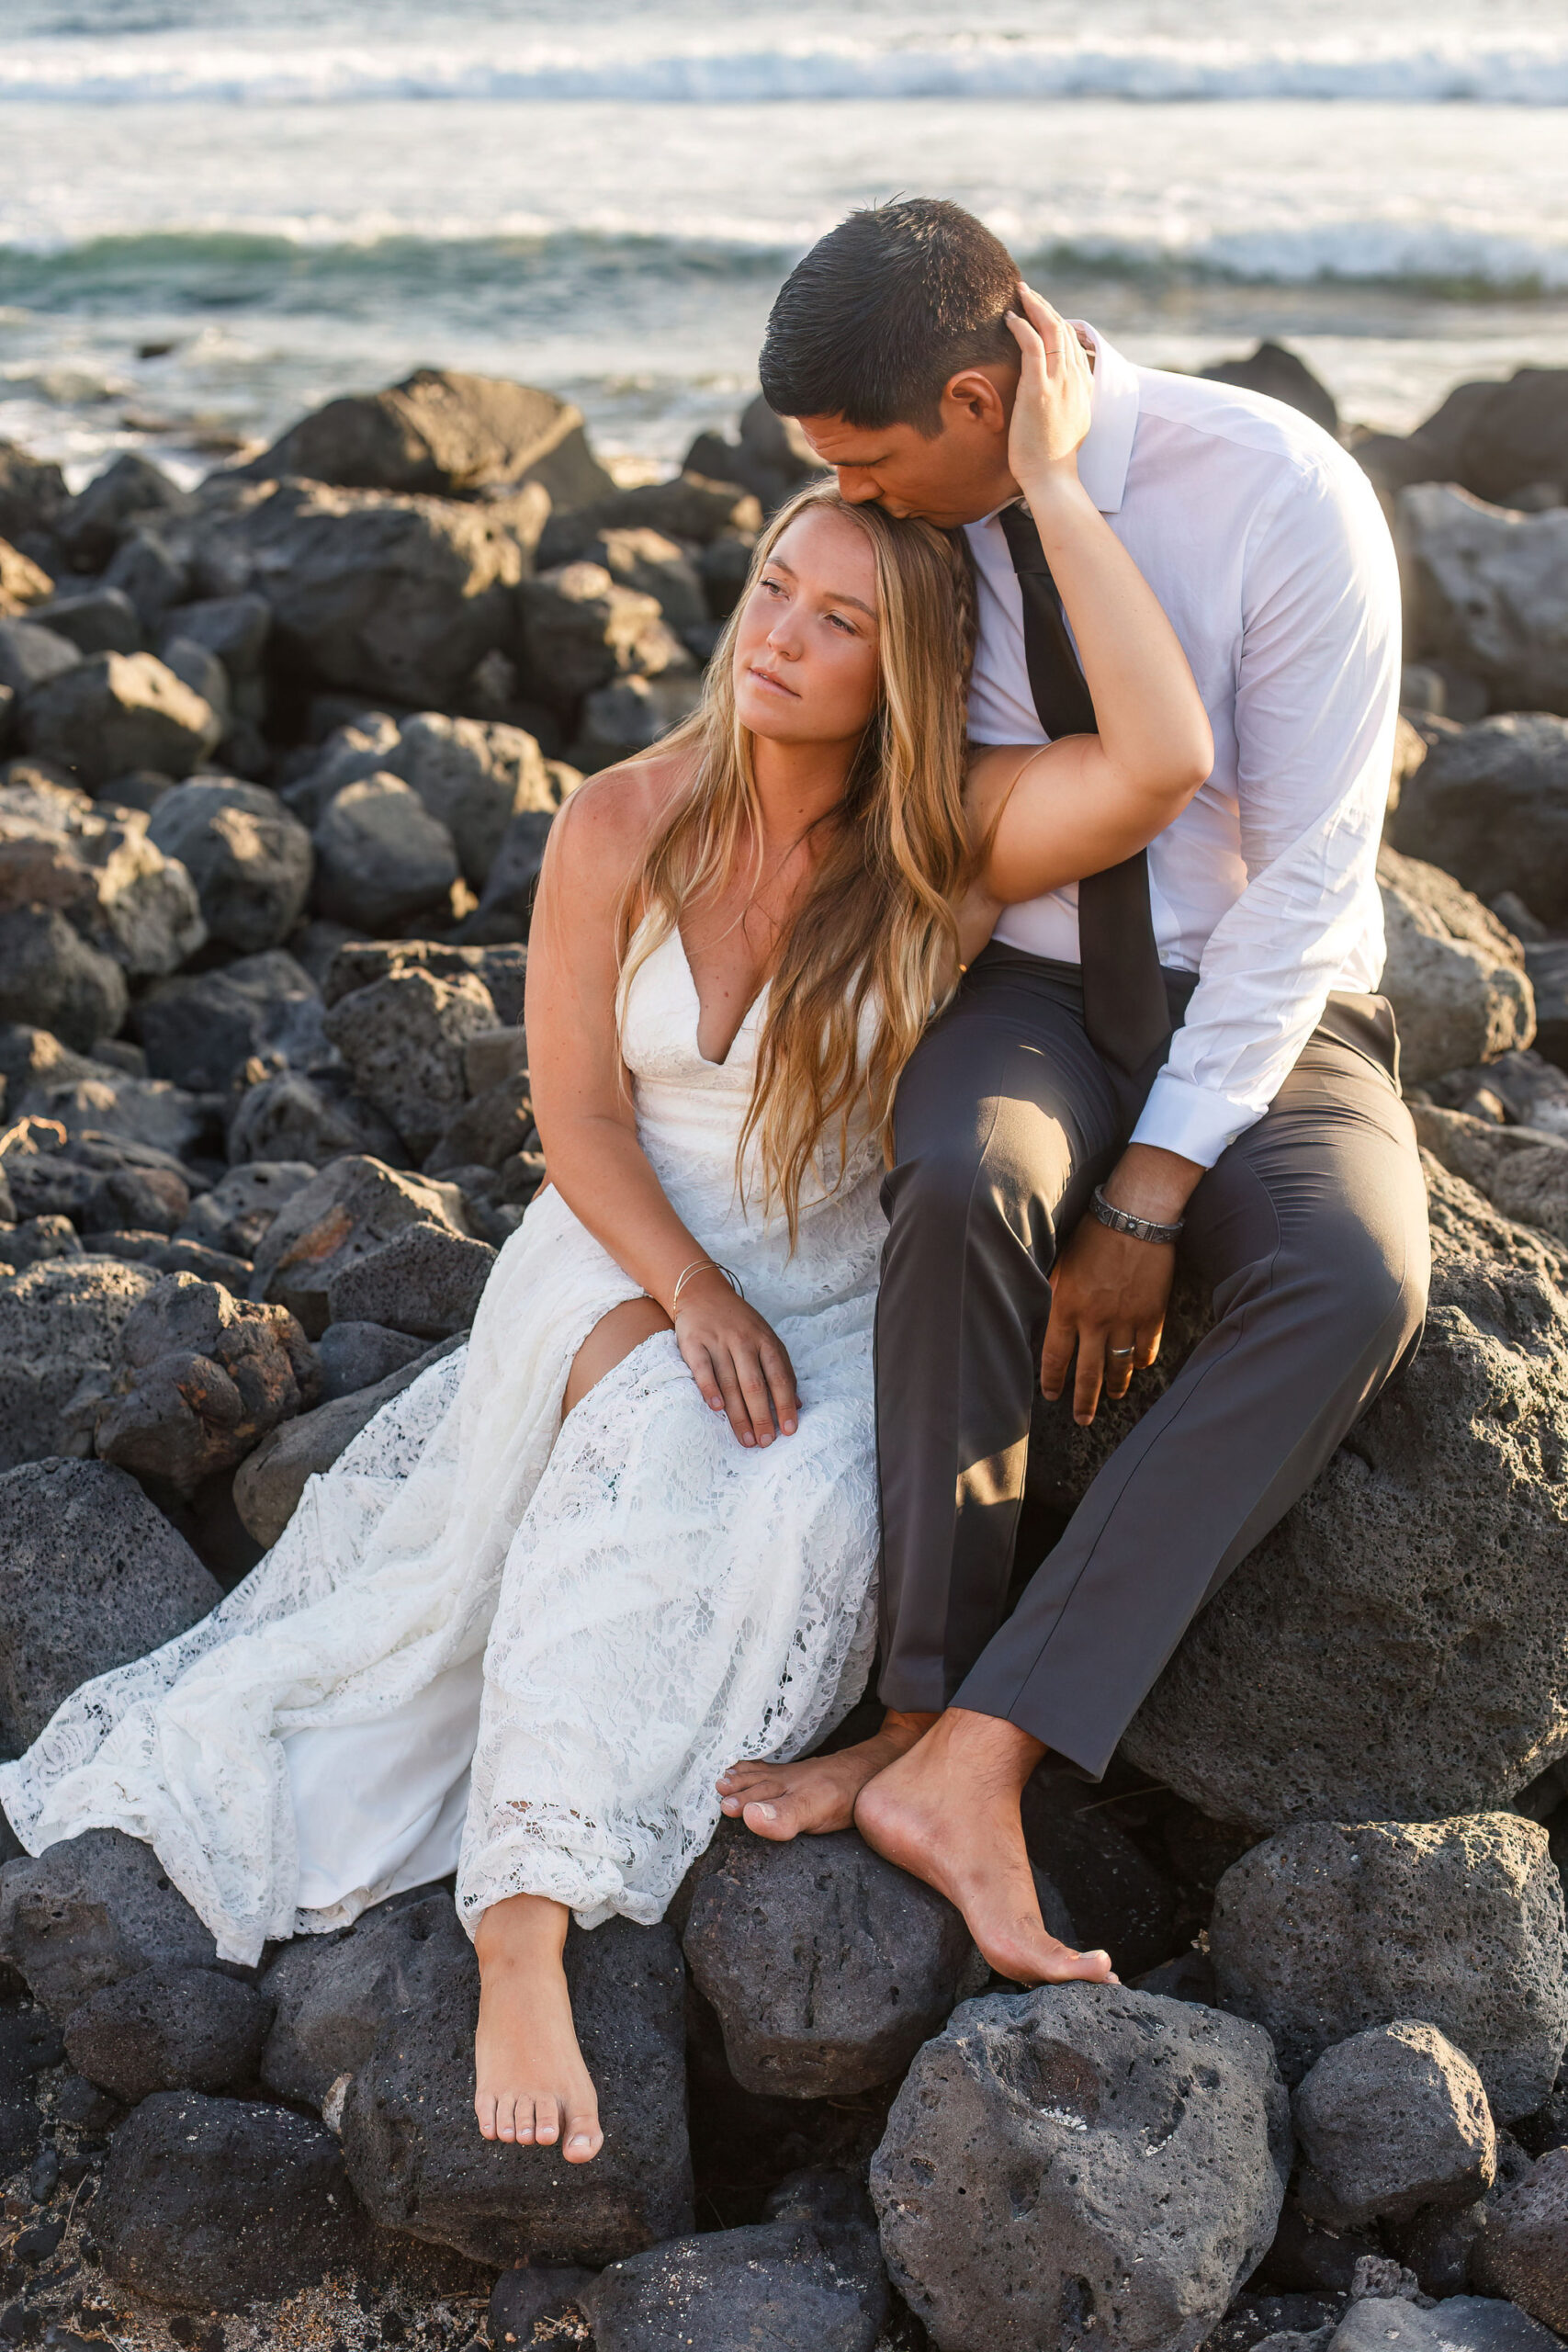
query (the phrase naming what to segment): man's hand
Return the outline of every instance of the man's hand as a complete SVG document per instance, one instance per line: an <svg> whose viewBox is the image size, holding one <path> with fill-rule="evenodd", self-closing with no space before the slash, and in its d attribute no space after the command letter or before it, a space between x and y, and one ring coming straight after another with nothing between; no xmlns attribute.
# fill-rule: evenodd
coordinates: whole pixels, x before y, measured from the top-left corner
<svg viewBox="0 0 1568 2352"><path fill-rule="evenodd" d="M1052 1307L1041 1363L1042 1393L1052 1401L1062 1394L1077 1351L1073 1411L1079 1425L1091 1423L1102 1392L1116 1400L1126 1394L1134 1369L1152 1366L1158 1352L1176 1262L1175 1247L1143 1241L1107 1227L1088 1213L1060 1253L1051 1276ZM1177 1222L1204 1171L1201 1166L1156 1147L1132 1145L1103 1186L1106 1199L1112 1204L1157 1223Z"/></svg>

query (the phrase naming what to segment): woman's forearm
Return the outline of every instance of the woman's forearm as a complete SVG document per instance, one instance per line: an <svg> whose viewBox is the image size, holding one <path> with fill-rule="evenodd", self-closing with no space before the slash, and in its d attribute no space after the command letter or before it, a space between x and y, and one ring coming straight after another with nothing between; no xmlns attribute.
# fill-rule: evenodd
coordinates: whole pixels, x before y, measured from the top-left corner
<svg viewBox="0 0 1568 2352"><path fill-rule="evenodd" d="M683 1270L707 1256L676 1214L630 1126L619 1119L587 1116L551 1122L542 1137L549 1180L576 1216L636 1283L673 1317L673 1291Z"/></svg>
<svg viewBox="0 0 1568 2352"><path fill-rule="evenodd" d="M1088 494L1072 462L1042 465L1021 484L1074 636L1094 706L1101 750L1122 783L1156 801L1208 772L1213 752L1207 718L1180 644L1153 590Z"/></svg>

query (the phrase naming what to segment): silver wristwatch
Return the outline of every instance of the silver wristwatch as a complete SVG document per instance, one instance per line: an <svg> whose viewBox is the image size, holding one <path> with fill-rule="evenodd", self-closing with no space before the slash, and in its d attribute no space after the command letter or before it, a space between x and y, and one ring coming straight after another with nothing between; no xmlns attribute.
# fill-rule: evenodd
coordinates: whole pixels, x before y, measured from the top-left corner
<svg viewBox="0 0 1568 2352"><path fill-rule="evenodd" d="M1142 1241L1168 1245L1175 1243L1183 1230L1185 1220L1179 1219L1173 1223L1161 1223L1135 1216L1111 1204L1106 1200L1101 1187L1097 1185L1092 1193L1091 1204L1093 1214L1102 1225Z"/></svg>

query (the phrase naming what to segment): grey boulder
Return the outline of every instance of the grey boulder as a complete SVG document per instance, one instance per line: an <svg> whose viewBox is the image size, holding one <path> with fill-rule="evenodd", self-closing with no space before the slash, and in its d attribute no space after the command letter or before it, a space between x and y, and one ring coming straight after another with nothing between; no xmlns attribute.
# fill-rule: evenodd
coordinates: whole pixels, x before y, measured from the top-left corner
<svg viewBox="0 0 1568 2352"><path fill-rule="evenodd" d="M388 1373L375 1384L332 1398L275 1429L243 1461L235 1476L232 1492L235 1508L246 1531L265 1548L278 1540L299 1503L308 1479L331 1468L376 1414L450 1353L457 1343L450 1341L423 1350L403 1366Z"/></svg>
<svg viewBox="0 0 1568 2352"><path fill-rule="evenodd" d="M473 2045L479 1986L471 1946L449 1906L410 1970L410 1998L387 2011L371 2054L355 2072L342 2110L343 2146L353 2186L374 2220L501 2267L519 2257L599 2266L691 2228L691 2176L686 2128L682 1962L672 1931L614 1919L589 1934L568 1930L566 1966L579 2041L598 2091L606 2144L592 2165L570 2167L556 2151L525 2150L480 2139L473 2120Z"/></svg>
<svg viewBox="0 0 1568 2352"><path fill-rule="evenodd" d="M1529 2175L1507 2188L1487 2208L1484 2229L1472 2261L1475 2284L1493 2295L1508 2297L1536 2320L1562 2335L1568 2334L1568 2148L1559 2148L1540 2157Z"/></svg>
<svg viewBox="0 0 1568 2352"><path fill-rule="evenodd" d="M491 506L294 481L265 485L209 515L197 534L197 583L209 594L258 594L271 605L276 651L325 682L418 709L448 707L486 651L507 645L514 633L517 587L529 560L516 530Z"/></svg>
<svg viewBox="0 0 1568 2352"><path fill-rule="evenodd" d="M88 655L111 651L130 654L142 649L141 623L133 605L122 589L99 582L55 597L34 616L47 627L74 645L80 653Z"/></svg>
<svg viewBox="0 0 1568 2352"><path fill-rule="evenodd" d="M132 979L169 974L204 944L207 935L195 887L182 864L165 855L149 836L147 818L140 811L107 809L73 789L39 784L0 791L0 907L47 906L66 916L89 944L118 962Z"/></svg>
<svg viewBox="0 0 1568 2352"><path fill-rule="evenodd" d="M132 1024L145 1052L149 1072L198 1092L221 1091L250 1056L276 1052L289 1059L298 1051L307 1059L324 1051L320 1030L320 994L310 978L287 951L276 948L240 958L220 969L155 982L136 1005Z"/></svg>
<svg viewBox="0 0 1568 2352"><path fill-rule="evenodd" d="M691 670L691 658L666 624L655 598L617 583L601 564L575 560L525 582L522 591L522 651L530 690L553 706L567 708L617 676Z"/></svg>
<svg viewBox="0 0 1568 2352"><path fill-rule="evenodd" d="M107 653L85 659L26 696L19 728L24 747L39 758L56 762L96 789L130 770L150 769L177 779L188 775L216 748L222 728L218 713L151 653Z"/></svg>
<svg viewBox="0 0 1568 2352"><path fill-rule="evenodd" d="M202 1120L189 1094L164 1080L144 1079L113 1064L70 1050L51 1031L24 1023L0 1025L0 1072L7 1081L6 1112L13 1122L30 1115L59 1122L73 1145L88 1135L145 1148L175 1158L196 1140Z"/></svg>
<svg viewBox="0 0 1568 2352"><path fill-rule="evenodd" d="M53 1454L84 1454L89 1451L89 1437L72 1429L67 1409L84 1382L107 1385L117 1351L119 1331L134 1307L153 1285L155 1277L144 1269L105 1258L89 1257L41 1262L0 1283L0 1470Z"/></svg>
<svg viewBox="0 0 1568 2352"><path fill-rule="evenodd" d="M339 999L324 1014L325 1034L344 1057L356 1090L391 1124L415 1159L423 1159L465 1099L465 1046L470 1038L497 1025L496 1009L483 983L470 974L438 979L425 970L409 969Z"/></svg>
<svg viewBox="0 0 1568 2352"><path fill-rule="evenodd" d="M1540 710L1495 717L1439 738L1405 787L1390 830L1395 850L1440 866L1489 903L1504 891L1514 891L1540 920L1553 928L1568 922L1568 720Z"/></svg>
<svg viewBox="0 0 1568 2352"><path fill-rule="evenodd" d="M1448 662L1485 684L1495 704L1506 709L1568 712L1568 647L1565 643L1563 578L1568 563L1568 507L1529 514L1492 506L1454 484L1432 482L1403 490L1397 501L1397 532L1415 639L1423 656Z"/></svg>
<svg viewBox="0 0 1568 2352"><path fill-rule="evenodd" d="M646 751L695 711L703 698L700 682L694 677L677 674L652 678L638 676L623 678L589 695L584 702L579 732L570 748L572 761L585 774L592 774Z"/></svg>
<svg viewBox="0 0 1568 2352"><path fill-rule="evenodd" d="M36 1999L62 2027L98 1991L150 1969L209 1968L216 1962L215 1939L167 1879L151 1846L114 1829L91 1829L50 1847L41 1855L14 1860L0 1867L0 1953L17 1969Z"/></svg>
<svg viewBox="0 0 1568 2352"><path fill-rule="evenodd" d="M1562 1575L1562 1528L1568 1507L1568 1261L1546 1238L1505 1222L1461 1181L1427 1163L1433 1263L1431 1304L1422 1345L1285 1519L1240 1565L1189 1631L1124 1736L1122 1753L1214 1818L1275 1827L1292 1820L1431 1819L1505 1804L1562 1748L1568 1705L1568 1590ZM1094 1446L1106 1450L1129 1423L1111 1414Z"/></svg>
<svg viewBox="0 0 1568 2352"><path fill-rule="evenodd" d="M312 854L310 836L273 793L262 786L214 775L195 779L161 797L149 822L149 837L168 855L178 859L191 874L210 934L248 955L280 945L301 915L311 883Z"/></svg>
<svg viewBox="0 0 1568 2352"><path fill-rule="evenodd" d="M739 1824L725 1823L698 1866L682 1944L694 1981L718 2014L729 2070L746 2090L801 2097L844 2097L901 2075L920 2045L947 2020L974 1951L960 1914L943 1898L878 1856L852 1830L776 1844L759 1838Z"/></svg>
<svg viewBox="0 0 1568 2352"><path fill-rule="evenodd" d="M732 2352L732 2347L813 2347L813 2352L873 2352L888 2309L886 2280L872 2231L819 2232L806 2222L775 2221L674 2240L610 2265L577 2293L578 2305L589 2321L597 2352L664 2352L676 2344L697 2352Z"/></svg>
<svg viewBox="0 0 1568 2352"><path fill-rule="evenodd" d="M329 1402L369 1389L407 1366L426 1351L424 1341L380 1324L361 1320L346 1320L330 1325L315 1347L321 1377L321 1402Z"/></svg>
<svg viewBox="0 0 1568 2352"><path fill-rule="evenodd" d="M242 1087L228 1127L227 1150L232 1166L296 1160L318 1169L346 1156L400 1156L400 1141L388 1122L330 1071L318 1077L287 1067L268 1070L265 1058L257 1062L262 1074ZM242 1082L250 1075L249 1063L242 1066Z"/></svg>
<svg viewBox="0 0 1568 2352"><path fill-rule="evenodd" d="M553 819L553 812L525 809L511 820L491 868L477 908L465 919L460 934L463 940L478 943L525 941L529 933L534 901ZM578 771L568 771L575 783Z"/></svg>
<svg viewBox="0 0 1568 2352"><path fill-rule="evenodd" d="M651 528L622 527L603 528L581 550L581 559L602 565L618 584L656 599L669 626L678 633L705 625L709 616L702 579L691 559L676 541Z"/></svg>
<svg viewBox="0 0 1568 2352"><path fill-rule="evenodd" d="M66 503L54 521L55 534L80 569L102 569L140 518L177 514L185 502L178 487L162 469L138 450L123 451Z"/></svg>
<svg viewBox="0 0 1568 2352"><path fill-rule="evenodd" d="M21 1464L0 1476L0 1746L17 1753L39 1735L57 1706L85 1680L156 1649L206 1615L221 1597L220 1589L182 1537L126 1473L104 1462L56 1458Z"/></svg>
<svg viewBox="0 0 1568 2352"><path fill-rule="evenodd" d="M59 635L39 619L0 619L0 683L21 698L76 667L81 660L80 650L68 638Z"/></svg>
<svg viewBox="0 0 1568 2352"><path fill-rule="evenodd" d="M335 1281L412 1227L432 1227L450 1237L468 1238L458 1193L449 1186L392 1169L372 1157L350 1156L333 1161L283 1205L257 1248L254 1295L288 1307L313 1340L333 1320L386 1318L333 1313L329 1295Z"/></svg>
<svg viewBox="0 0 1568 2352"><path fill-rule="evenodd" d="M1472 1186L1505 1217L1542 1232L1566 1249L1568 1242L1568 1137L1529 1126L1500 1126L1479 1116L1416 1102L1410 1105L1418 1141L1444 1168Z"/></svg>
<svg viewBox="0 0 1568 2352"><path fill-rule="evenodd" d="M1308 2214L1332 2227L1356 2229L1374 2222L1413 2220L1424 2208L1450 2209L1472 2205L1492 2187L1496 2168L1496 2133L1480 2075L1468 2058L1436 2027L1418 2019L1404 2018L1356 2034L1328 2049L1309 2070L1295 2093L1292 2107L1303 2168L1297 2199Z"/></svg>
<svg viewBox="0 0 1568 2352"><path fill-rule="evenodd" d="M422 1224L400 1232L372 1255L346 1266L333 1277L326 1293L329 1319L376 1321L424 1340L446 1339L468 1329L498 1252L491 1244Z"/></svg>
<svg viewBox="0 0 1568 2352"><path fill-rule="evenodd" d="M137 1306L122 1326L110 1392L97 1416L96 1443L98 1455L142 1476L163 1481L187 1498L205 1478L237 1465L271 1429L317 1402L321 1382L315 1357L296 1318L283 1306L234 1298L222 1285L188 1272L168 1272Z"/></svg>
<svg viewBox="0 0 1568 2352"><path fill-rule="evenodd" d="M305 1161L258 1162L232 1170L212 1190L194 1200L175 1238L252 1260L280 1208L314 1178L316 1170Z"/></svg>
<svg viewBox="0 0 1568 2352"><path fill-rule="evenodd" d="M581 503L611 487L611 479L591 456L580 410L553 393L514 381L446 370L423 369L386 391L341 397L301 419L249 469L262 476L299 475L338 485L450 496L536 481L563 504Z"/></svg>
<svg viewBox="0 0 1568 2352"><path fill-rule="evenodd" d="M518 727L424 711L402 722L396 745L384 758L385 770L409 783L429 814L450 833L465 878L479 890L487 883L510 821L521 811L552 812L558 797L549 769L535 738Z"/></svg>
<svg viewBox="0 0 1568 2352"><path fill-rule="evenodd" d="M228 2312L254 2298L281 2298L350 2266L367 2251L364 2223L348 2186L339 2144L321 2125L282 2108L173 2090L148 2098L115 2132L93 2215L106 2278L155 2303Z"/></svg>
<svg viewBox="0 0 1568 2352"><path fill-rule="evenodd" d="M322 912L351 926L376 933L446 904L461 868L448 828L431 816L417 793L399 776L378 773L347 786L332 800L312 835L319 865L318 900Z"/></svg>
<svg viewBox="0 0 1568 2352"><path fill-rule="evenodd" d="M254 2077L271 2018L270 2004L250 1984L213 1969L153 1967L135 1973L93 1993L65 2023L63 2037L68 2056L78 2073L130 2105L156 2093L185 2089L213 2093Z"/></svg>
<svg viewBox="0 0 1568 2352"><path fill-rule="evenodd" d="M434 978L449 979L468 975L477 978L489 992L502 1024L521 1023L526 975L526 951L516 944L479 945L426 940L350 941L333 954L322 988L328 1007L352 993L399 974L416 969L428 972ZM470 1085L487 1082L472 1077Z"/></svg>
<svg viewBox="0 0 1568 2352"><path fill-rule="evenodd" d="M1112 1986L1075 1984L969 2001L918 2055L891 2109L886 2133L872 2162L871 2185L891 2278L942 2352L991 2352L1091 2339L1135 2352L1196 2352L1271 2242L1282 2201L1292 2147L1288 2101L1264 2033L1216 2011Z"/></svg>
<svg viewBox="0 0 1568 2352"><path fill-rule="evenodd" d="M51 1031L67 1045L85 1051L99 1039L114 1036L124 1020L130 994L119 962L87 943L63 915L42 905L29 904L0 910L0 1022L30 1025Z"/></svg>
<svg viewBox="0 0 1568 2352"><path fill-rule="evenodd" d="M260 2059L260 2079L280 2098L321 2108L334 2086L370 2058L389 2011L406 2009L416 2000L427 1972L426 1943L434 1937L446 1950L453 1906L450 1894L437 1886L412 1890L368 1908L346 1931L299 1938L283 1946L268 1969L262 1986L273 2010L273 2019Z"/></svg>
<svg viewBox="0 0 1568 2352"><path fill-rule="evenodd" d="M1301 1824L1257 1847L1221 1878L1210 1934L1221 1999L1226 2007L1264 2026L1273 2038L1285 2078L1296 2083L1331 2046L1395 2019L1420 2018L1439 2029L1473 2063L1496 2119L1506 2123L1537 2109L1552 2086L1568 2041L1568 1939L1562 1883L1550 1859L1546 1830L1518 1815L1498 1812L1433 1823Z"/></svg>
<svg viewBox="0 0 1568 2352"><path fill-rule="evenodd" d="M1521 947L1490 910L1439 868L1404 856L1384 845L1377 861L1389 955L1381 987L1393 1006L1399 1027L1402 1077L1418 1080L1530 1044L1535 1029L1534 998Z"/></svg>

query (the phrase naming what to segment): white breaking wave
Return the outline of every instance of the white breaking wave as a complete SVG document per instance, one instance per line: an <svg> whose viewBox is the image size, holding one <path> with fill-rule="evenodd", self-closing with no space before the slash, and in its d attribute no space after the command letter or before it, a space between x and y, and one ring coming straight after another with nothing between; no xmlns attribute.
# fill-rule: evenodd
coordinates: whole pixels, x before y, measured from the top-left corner
<svg viewBox="0 0 1568 2352"><path fill-rule="evenodd" d="M1494 41L1454 32L1423 42L1404 36L1325 42L1133 39L1077 42L958 35L936 41L814 39L750 48L706 43L641 50L635 39L581 45L495 36L480 52L454 44L291 41L282 55L276 42L187 40L24 41L0 48L0 103L343 105L399 100L540 103L581 101L714 105L801 101L948 99L1106 99L1152 103L1278 100L1559 107L1568 105L1568 39L1552 33Z"/></svg>

